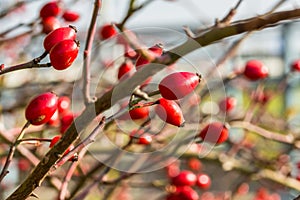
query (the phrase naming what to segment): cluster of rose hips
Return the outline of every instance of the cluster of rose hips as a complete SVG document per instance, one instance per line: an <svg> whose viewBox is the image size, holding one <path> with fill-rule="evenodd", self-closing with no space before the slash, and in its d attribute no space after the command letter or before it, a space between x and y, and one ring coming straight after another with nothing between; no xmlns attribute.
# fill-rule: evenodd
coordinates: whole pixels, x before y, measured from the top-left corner
<svg viewBox="0 0 300 200"><path fill-rule="evenodd" d="M64 27L58 28L49 33L44 39L43 45L46 52L49 52L51 65L57 70L63 70L67 68L72 65L78 54L79 48L79 42L75 40L76 38L76 31L75 27L71 26L67 27Z"/></svg>
<svg viewBox="0 0 300 200"><path fill-rule="evenodd" d="M28 122L33 125L40 125L47 124L51 126L60 126L60 133L63 135L72 123L74 119L74 114L70 110L71 100L66 96L58 97L57 95L51 92L47 92L37 96L33 99L30 102L27 106L25 112L25 116ZM49 147L51 148L58 142L62 135L56 135L51 141ZM70 147L65 154L70 151Z"/></svg>
<svg viewBox="0 0 300 200"><path fill-rule="evenodd" d="M67 10L63 10L60 5L60 3L56 1L52 1L47 3L42 7L40 11L40 15L39 15L42 21L43 31L43 33L47 34L52 31L60 27L61 27L61 23L58 18L59 14L66 22L74 22L78 20L80 16L79 15L78 13L73 11Z"/></svg>
<svg viewBox="0 0 300 200"><path fill-rule="evenodd" d="M197 186L200 190L205 190L209 189L211 185L211 181L210 177L206 174L202 172L202 164L199 159L195 158L190 158L187 165L190 170L180 170L179 162L174 162L166 167L167 176L168 176L171 187L167 187L168 193L165 200L198 200L199 196L195 189L192 187Z"/></svg>

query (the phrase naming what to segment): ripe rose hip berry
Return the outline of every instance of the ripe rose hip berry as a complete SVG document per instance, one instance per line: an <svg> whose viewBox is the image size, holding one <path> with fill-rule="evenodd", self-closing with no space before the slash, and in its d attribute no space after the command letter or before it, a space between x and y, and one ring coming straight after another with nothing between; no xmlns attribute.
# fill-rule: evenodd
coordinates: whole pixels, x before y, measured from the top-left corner
<svg viewBox="0 0 300 200"><path fill-rule="evenodd" d="M265 78L268 76L268 69L261 61L257 60L251 60L246 63L246 64L244 72L244 76L248 78L249 80L254 81Z"/></svg>
<svg viewBox="0 0 300 200"><path fill-rule="evenodd" d="M192 172L187 170L184 170L182 171L176 176L171 179L171 183L176 186L191 186L195 185L197 179L196 175Z"/></svg>
<svg viewBox="0 0 300 200"><path fill-rule="evenodd" d="M41 8L40 13L40 17L44 19L45 18L52 16L54 16L54 17L58 15L59 14L61 10L57 2L55 1L51 2L50 2L46 4Z"/></svg>
<svg viewBox="0 0 300 200"><path fill-rule="evenodd" d="M202 164L200 160L196 158L192 158L188 160L188 167L192 170L196 171L200 171L202 168Z"/></svg>
<svg viewBox="0 0 300 200"><path fill-rule="evenodd" d="M159 90L162 96L166 99L171 100L175 100L180 99L184 97L188 94L192 92L199 83L201 79L200 76L194 73L188 72L175 72L163 78L159 84Z"/></svg>
<svg viewBox="0 0 300 200"><path fill-rule="evenodd" d="M134 71L134 66L131 60L127 59L124 63L123 62L119 68L118 73L118 79L119 81L122 77L123 80L126 79L131 76L134 72L133 69Z"/></svg>
<svg viewBox="0 0 300 200"><path fill-rule="evenodd" d="M189 186L186 186L182 187L177 187L176 189L176 193L178 197L180 197L181 200L199 200L199 197L196 191L190 187Z"/></svg>
<svg viewBox="0 0 300 200"><path fill-rule="evenodd" d="M63 14L62 16L65 21L70 22L74 22L78 20L80 16L77 12L66 10Z"/></svg>
<svg viewBox="0 0 300 200"><path fill-rule="evenodd" d="M291 65L291 70L294 71L300 71L300 58L299 60L295 60Z"/></svg>
<svg viewBox="0 0 300 200"><path fill-rule="evenodd" d="M50 51L50 60L53 67L54 68L57 70L63 70L67 68L72 65L73 62L76 58L78 54L79 48L77 43L73 40L63 40L55 45Z"/></svg>
<svg viewBox="0 0 300 200"><path fill-rule="evenodd" d="M48 92L40 95L36 97L32 100L31 101L26 108L25 112L25 116L26 118L31 124L36 125L40 125L48 122L57 109L57 97L54 93Z"/></svg>
<svg viewBox="0 0 300 200"><path fill-rule="evenodd" d="M53 47L60 42L64 40L75 40L76 38L76 28L72 26L68 27L64 27L58 28L49 33L45 38L43 44L45 50L49 52L51 49Z"/></svg>
<svg viewBox="0 0 300 200"><path fill-rule="evenodd" d="M227 140L229 135L228 130L223 123L219 122L215 122L208 124L200 133L200 137L204 140L202 141L213 143L220 144L226 141Z"/></svg>
<svg viewBox="0 0 300 200"><path fill-rule="evenodd" d="M221 101L220 100L219 106L220 110L225 113L227 112L231 112L229 111L233 110L237 103L236 99L233 97L226 97L226 98Z"/></svg>
<svg viewBox="0 0 300 200"><path fill-rule="evenodd" d="M196 185L200 188L203 189L208 189L211 185L211 181L210 177L206 174L200 173L202 174L198 174L197 177Z"/></svg>
<svg viewBox="0 0 300 200"><path fill-rule="evenodd" d="M158 101L158 105L156 105L155 110L156 114L164 121L168 123L179 127L183 126L185 121L183 117L183 115L181 109L178 104L174 101L165 99L164 98L160 98Z"/></svg>
<svg viewBox="0 0 300 200"><path fill-rule="evenodd" d="M144 119L148 117L149 115L149 107L147 106L145 107L136 108L134 109L129 111L129 116L130 114L131 119L136 120L140 119Z"/></svg>
<svg viewBox="0 0 300 200"><path fill-rule="evenodd" d="M111 24L106 24L102 26L100 30L100 38L103 40L110 38L116 35L117 33L117 32L113 25Z"/></svg>
<svg viewBox="0 0 300 200"><path fill-rule="evenodd" d="M56 17L51 17L53 16L49 17L48 17L42 20L42 25L43 27L42 32L46 34L47 34L56 29L60 28L61 25L59 21Z"/></svg>
<svg viewBox="0 0 300 200"><path fill-rule="evenodd" d="M59 96L58 103L58 111L60 115L62 115L68 112L71 105L71 101L69 97L65 96L61 96L60 98Z"/></svg>

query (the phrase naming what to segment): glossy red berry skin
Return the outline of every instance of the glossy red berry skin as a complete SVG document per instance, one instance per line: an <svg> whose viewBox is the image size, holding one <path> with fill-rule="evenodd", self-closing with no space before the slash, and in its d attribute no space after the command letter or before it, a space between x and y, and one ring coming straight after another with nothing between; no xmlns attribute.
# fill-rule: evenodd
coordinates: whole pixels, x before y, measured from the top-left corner
<svg viewBox="0 0 300 200"><path fill-rule="evenodd" d="M147 107L142 107L134 109L129 111L129 116L130 114L131 119L136 120L140 119L144 119L148 117L149 116L149 112L150 112L148 105Z"/></svg>
<svg viewBox="0 0 300 200"><path fill-rule="evenodd" d="M197 74L189 72L175 72L163 78L159 84L159 90L162 96L166 99L171 100L175 100L180 99L192 92L199 83L201 79L200 78Z"/></svg>
<svg viewBox="0 0 300 200"><path fill-rule="evenodd" d="M49 147L51 148L60 140L61 136L62 135L57 135L53 137L50 143Z"/></svg>
<svg viewBox="0 0 300 200"><path fill-rule="evenodd" d="M32 100L31 101L26 108L25 112L25 116L28 121L33 125L39 125L47 123L55 112L57 108L57 97L54 93L48 92L40 95L36 97Z"/></svg>
<svg viewBox="0 0 300 200"><path fill-rule="evenodd" d="M244 76L248 78L249 80L254 81L265 78L268 76L268 69L261 61L257 60L251 60L246 63L246 64L244 72Z"/></svg>
<svg viewBox="0 0 300 200"><path fill-rule="evenodd" d="M300 58L299 60L295 60L291 65L291 69L292 71L296 71L300 72Z"/></svg>
<svg viewBox="0 0 300 200"><path fill-rule="evenodd" d="M223 123L219 122L214 122L209 124L201 131L199 136L206 142L218 144L220 144L226 141L227 140L229 135L228 130Z"/></svg>
<svg viewBox="0 0 300 200"><path fill-rule="evenodd" d="M45 38L43 44L45 50L49 52L51 49L53 47L60 42L64 40L75 40L76 38L76 32L75 28L69 27L60 27L62 28L58 28L49 33Z"/></svg>
<svg viewBox="0 0 300 200"><path fill-rule="evenodd" d="M103 25L100 30L100 38L103 40L110 38L111 38L117 34L117 32L113 25L109 24L105 24L107 25Z"/></svg>
<svg viewBox="0 0 300 200"><path fill-rule="evenodd" d="M50 33L50 32L59 28L60 28L61 25L59 21L56 17L51 17L53 16L49 17L48 17L42 20L42 25L43 27L42 32L46 34Z"/></svg>
<svg viewBox="0 0 300 200"><path fill-rule="evenodd" d="M168 197L167 195L167 200L199 200L199 197L196 191L190 187L188 186L183 186L181 187L176 187L176 189L175 193L171 194Z"/></svg>
<svg viewBox="0 0 300 200"><path fill-rule="evenodd" d="M57 16L60 12L61 10L57 2L55 1L51 2L50 2L46 4L41 8L40 13L40 17L44 19L45 18L52 16Z"/></svg>
<svg viewBox="0 0 300 200"><path fill-rule="evenodd" d="M73 40L63 40L55 45L50 51L50 60L53 67L54 68L57 70L63 70L67 68L72 65L78 54L79 48L77 43Z"/></svg>
<svg viewBox="0 0 300 200"><path fill-rule="evenodd" d="M60 98L59 96L58 103L58 112L61 116L62 115L66 113L70 111L69 110L71 105L71 101L69 97L65 96L61 96Z"/></svg>
<svg viewBox="0 0 300 200"><path fill-rule="evenodd" d="M197 179L196 175L192 172L187 170L184 170L182 171L176 176L171 179L171 183L176 186L191 186L195 185Z"/></svg>
<svg viewBox="0 0 300 200"><path fill-rule="evenodd" d="M200 188L203 189L209 189L211 185L211 181L210 177L206 174L200 173L202 174L198 174L197 177L196 185Z"/></svg>
<svg viewBox="0 0 300 200"><path fill-rule="evenodd" d="M118 79L119 81L122 77L122 80L126 79L131 76L134 72L133 69L134 71L134 66L131 60L126 60L125 62L120 65L118 72Z"/></svg>
<svg viewBox="0 0 300 200"><path fill-rule="evenodd" d="M47 124L51 126L56 127L60 124L59 113L58 115L58 110L55 111L55 112L47 123Z"/></svg>
<svg viewBox="0 0 300 200"><path fill-rule="evenodd" d="M74 22L78 20L80 16L77 12L66 10L63 14L62 16L65 21L70 22Z"/></svg>
<svg viewBox="0 0 300 200"><path fill-rule="evenodd" d="M70 126L73 122L74 121L74 117L75 117L73 113L70 112L70 113L63 115L60 122L61 122L60 133L63 134L66 132L66 131Z"/></svg>
<svg viewBox="0 0 300 200"><path fill-rule="evenodd" d="M237 102L236 98L232 97L226 97L226 98L221 101L220 100L219 106L220 110L224 113L232 111L235 107L237 103Z"/></svg>
<svg viewBox="0 0 300 200"><path fill-rule="evenodd" d="M155 110L156 114L164 121L175 126L181 127L182 126L183 126L185 121L180 107L179 106L175 101L169 100L162 98L161 97L158 101L158 105L156 105Z"/></svg>

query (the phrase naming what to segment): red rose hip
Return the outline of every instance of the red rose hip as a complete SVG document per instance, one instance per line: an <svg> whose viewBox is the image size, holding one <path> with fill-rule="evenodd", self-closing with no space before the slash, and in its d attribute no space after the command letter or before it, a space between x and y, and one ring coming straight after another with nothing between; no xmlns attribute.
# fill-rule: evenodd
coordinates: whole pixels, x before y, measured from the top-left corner
<svg viewBox="0 0 300 200"><path fill-rule="evenodd" d="M77 12L66 10L63 14L62 16L65 21L70 22L74 22L78 20L80 16L79 15Z"/></svg>
<svg viewBox="0 0 300 200"><path fill-rule="evenodd" d="M119 68L118 75L118 79L119 81L122 77L122 79L126 79L127 78L131 76L129 75L132 75L134 71L133 72L134 66L131 60L127 59L124 63L123 62Z"/></svg>
<svg viewBox="0 0 300 200"><path fill-rule="evenodd" d="M110 38L116 35L117 33L117 32L113 25L111 24L106 24L102 26L100 30L100 38L103 40Z"/></svg>
<svg viewBox="0 0 300 200"><path fill-rule="evenodd" d="M203 189L207 189L209 188L211 184L211 180L209 176L205 174L201 173L202 174L198 174L197 177L196 184L199 188Z"/></svg>
<svg viewBox="0 0 300 200"><path fill-rule="evenodd" d="M254 81L265 78L268 76L268 69L261 61L257 60L251 60L246 63L246 64L244 72L244 76L248 78L249 80Z"/></svg>
<svg viewBox="0 0 300 200"><path fill-rule="evenodd" d="M171 74L167 76L163 79L161 81L159 84L159 90L162 96L166 99L171 100L175 100L180 99L184 97L188 94L192 92L199 83L201 79L200 76L194 73L188 72L177 72Z"/></svg>
<svg viewBox="0 0 300 200"><path fill-rule="evenodd" d="M50 60L53 67L57 70L63 70L67 68L72 65L73 62L76 58L78 54L79 48L77 43L73 40L64 40L60 42L53 47L50 52Z"/></svg>
<svg viewBox="0 0 300 200"><path fill-rule="evenodd" d="M183 126L185 121L180 107L179 106L175 101L169 100L162 98L161 97L158 101L158 105L156 105L155 110L156 114L163 120L168 123L179 127Z"/></svg>
<svg viewBox="0 0 300 200"><path fill-rule="evenodd" d="M226 98L221 101L220 100L219 106L220 110L225 113L228 112L229 112L234 109L234 106L235 108L237 102L235 98L233 97L228 97Z"/></svg>
<svg viewBox="0 0 300 200"><path fill-rule="evenodd" d="M227 140L229 135L228 130L223 123L219 122L215 122L208 124L200 133L200 137L204 140L202 141L213 143L220 144L226 141Z"/></svg>
<svg viewBox="0 0 300 200"><path fill-rule="evenodd" d="M43 45L46 51L50 51L52 47L53 47L60 42L64 40L75 40L76 38L76 28L71 26L69 27L64 27L58 28L54 30L47 35L44 40Z"/></svg>
<svg viewBox="0 0 300 200"><path fill-rule="evenodd" d="M191 186L195 185L197 179L196 175L192 172L187 170L184 170L182 171L176 176L171 179L171 183L176 186Z"/></svg>
<svg viewBox="0 0 300 200"><path fill-rule="evenodd" d="M300 59L296 60L291 64L291 70L294 71L298 71L299 73L300 69Z"/></svg>
<svg viewBox="0 0 300 200"><path fill-rule="evenodd" d="M49 17L48 17L42 20L42 25L43 27L42 32L46 34L50 33L50 32L59 28L60 28L61 25L59 21L56 17L51 17L53 16Z"/></svg>
<svg viewBox="0 0 300 200"><path fill-rule="evenodd" d="M40 95L36 97L30 102L26 108L25 112L25 116L28 121L32 124L35 125L40 125L48 122L57 109L57 97L54 93L48 92Z"/></svg>
<svg viewBox="0 0 300 200"><path fill-rule="evenodd" d="M61 96L60 98L59 96L58 103L58 111L60 115L62 115L68 112L71 105L71 101L69 97L65 96Z"/></svg>
<svg viewBox="0 0 300 200"><path fill-rule="evenodd" d="M60 8L57 2L55 1L51 2L50 2L46 4L41 8L40 13L40 17L44 19L51 16L57 16L60 12L61 9Z"/></svg>

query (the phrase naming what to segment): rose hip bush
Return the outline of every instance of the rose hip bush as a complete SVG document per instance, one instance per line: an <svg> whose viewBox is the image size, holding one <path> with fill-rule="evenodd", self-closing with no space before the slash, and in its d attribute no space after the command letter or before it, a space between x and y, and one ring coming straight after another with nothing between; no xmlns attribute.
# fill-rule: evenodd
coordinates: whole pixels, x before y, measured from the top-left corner
<svg viewBox="0 0 300 200"><path fill-rule="evenodd" d="M45 2L12 1L0 9L0 24L10 24L0 31L0 85L1 89L0 152L0 199L20 200L37 198L44 199L116 199L133 200L146 198L167 200L248 199L261 200L300 199L299 126L297 122L298 108L288 107L289 99L284 99L286 91L292 94L291 83L299 78L300 65L299 56L287 61L287 56L279 57L272 63L266 55L252 51L247 40L260 44L261 40L251 36L265 30L275 31L274 26L282 29L300 18L300 5L282 1L277 2L265 13L247 18L239 18L240 6L248 3L239 0L224 11L225 15L218 19L211 19L209 26L189 27L176 21L176 31L169 28L134 28L129 22L139 13L149 10L155 14L157 10L150 4L167 5L171 9L181 3L192 5L189 1L150 0L146 1L129 0L122 18L109 21L104 13L114 13L105 1L98 0L86 2L53 0ZM282 4L293 6L291 10L285 10ZM165 21L162 15L156 26ZM286 68L278 73L278 66ZM283 34L287 42L289 35ZM195 8L189 12L196 12Z"/></svg>

